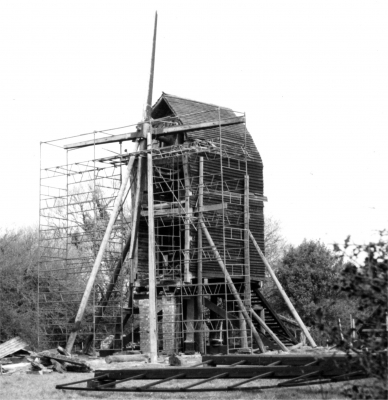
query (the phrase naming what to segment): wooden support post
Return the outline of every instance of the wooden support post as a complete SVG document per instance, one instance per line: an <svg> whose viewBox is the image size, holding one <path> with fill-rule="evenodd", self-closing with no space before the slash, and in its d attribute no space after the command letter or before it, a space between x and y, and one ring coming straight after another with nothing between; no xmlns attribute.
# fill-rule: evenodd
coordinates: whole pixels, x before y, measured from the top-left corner
<svg viewBox="0 0 388 400"><path fill-rule="evenodd" d="M78 331L80 328L84 313L92 290L106 247L116 219L122 206L122 201L135 159L135 157L131 155L127 167L123 173L121 186L117 195L110 219L107 227L96 258L83 295L75 320L75 325L73 330L70 335L65 349L70 353L73 347Z"/></svg>
<svg viewBox="0 0 388 400"><path fill-rule="evenodd" d="M261 351L261 352L265 353L266 351L263 343L249 315L243 302L240 297L231 277L226 267L223 262L221 257L216 247L204 222L202 220L200 223L203 231L209 243L222 271L224 274L229 288L231 292L235 298L240 309L242 313L252 332L252 334L258 345Z"/></svg>
<svg viewBox="0 0 388 400"><path fill-rule="evenodd" d="M246 175L244 181L244 259L245 269L244 273L245 279L245 285L244 302L246 306L250 306L251 302L250 270L250 265L249 242L249 218L250 220L249 211L249 177L250 176Z"/></svg>
<svg viewBox="0 0 388 400"><path fill-rule="evenodd" d="M185 212L184 225L185 229L184 252L184 281L191 284L190 261L190 221L191 217L190 210L190 181L188 163L188 156L183 154L182 159L182 163L184 175L185 197Z"/></svg>
<svg viewBox="0 0 388 400"><path fill-rule="evenodd" d="M151 363L157 363L157 324L156 301L156 276L155 253L155 238L154 215L153 175L153 168L152 151L147 153L147 179L148 201L148 211L149 209L148 225L149 235L148 235L149 279L149 297L150 327L149 331L150 337L150 357ZM144 123L143 126L144 132L147 136L147 144L148 150L152 150L152 136L149 123Z"/></svg>
<svg viewBox="0 0 388 400"><path fill-rule="evenodd" d="M265 323L265 309L263 308L259 311L260 315L260 317ZM264 333L265 331L263 327L261 327L261 332Z"/></svg>
<svg viewBox="0 0 388 400"><path fill-rule="evenodd" d="M134 259L135 248L137 244L138 238L139 221L140 221L141 206L145 181L145 159L141 156L139 156L138 160L136 180L134 190L134 196L132 196L132 217L131 232L132 232L129 252L128 259ZM139 146L139 150L141 151L146 149L146 141L142 140Z"/></svg>
<svg viewBox="0 0 388 400"><path fill-rule="evenodd" d="M197 307L199 323L199 332L198 336L199 340L199 351L202 355L205 351L204 341L203 322L203 298L202 300L203 292L203 285L202 268L203 268L202 233L201 223L203 220L203 211L202 213L203 202L204 166L204 159L201 155L199 158L199 177L198 200L198 209L199 211L198 216L199 222L197 230L197 241L198 255L197 276L198 290L197 303Z"/></svg>
<svg viewBox="0 0 388 400"><path fill-rule="evenodd" d="M279 346L283 351L288 352L290 351L287 348L279 339L275 334L266 324L256 313L252 308L251 311L251 312L253 316L256 320L261 326L271 337Z"/></svg>
<svg viewBox="0 0 388 400"><path fill-rule="evenodd" d="M244 181L244 265L244 303L246 307L251 307L251 294L250 271L250 265L249 242L249 221L250 217L249 210L249 176L245 174ZM247 333L246 329L242 329L241 332L246 337L241 340L245 343L248 343L247 337Z"/></svg>
<svg viewBox="0 0 388 400"><path fill-rule="evenodd" d="M247 333L246 322L241 311L238 312L239 316L239 324L241 340L241 347L243 348L247 348L248 346Z"/></svg>
<svg viewBox="0 0 388 400"><path fill-rule="evenodd" d="M317 346L314 340L311 336L307 328L300 317L283 288L272 268L265 257L256 241L251 232L249 232L252 241L255 247L263 261L266 267L274 282L282 296L288 307L295 320L296 320L312 347L317 347Z"/></svg>
<svg viewBox="0 0 388 400"><path fill-rule="evenodd" d="M190 353L194 353L195 351L194 332L194 312L195 302L194 297L191 297L186 300L186 324L185 347L185 352Z"/></svg>

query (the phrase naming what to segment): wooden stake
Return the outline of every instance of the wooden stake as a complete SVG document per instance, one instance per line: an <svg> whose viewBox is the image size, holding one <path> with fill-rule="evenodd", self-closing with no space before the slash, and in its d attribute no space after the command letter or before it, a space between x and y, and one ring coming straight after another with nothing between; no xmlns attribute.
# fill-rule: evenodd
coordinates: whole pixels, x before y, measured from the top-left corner
<svg viewBox="0 0 388 400"><path fill-rule="evenodd" d="M204 222L202 220L200 223L203 231L209 243L222 271L224 274L229 288L235 298L240 309L252 332L252 334L256 341L261 351L261 352L265 353L266 351L262 341L250 317L242 300L241 299L230 275L226 268L218 251Z"/></svg>
<svg viewBox="0 0 388 400"><path fill-rule="evenodd" d="M111 233L115 222L122 205L122 201L135 159L135 157L131 155L127 167L124 171L121 186L117 195L110 219L103 238L87 284L75 320L75 325L73 330L70 335L66 346L66 350L71 353L79 328L80 330L81 323L97 274Z"/></svg>
<svg viewBox="0 0 388 400"><path fill-rule="evenodd" d="M251 232L249 232L250 237L255 247L263 261L266 267L274 282L282 296L294 318L297 322L308 340L312 347L317 347L317 346L314 340L311 336L307 328L304 324L298 313L294 307L279 281L276 276L272 268L265 257L256 241Z"/></svg>

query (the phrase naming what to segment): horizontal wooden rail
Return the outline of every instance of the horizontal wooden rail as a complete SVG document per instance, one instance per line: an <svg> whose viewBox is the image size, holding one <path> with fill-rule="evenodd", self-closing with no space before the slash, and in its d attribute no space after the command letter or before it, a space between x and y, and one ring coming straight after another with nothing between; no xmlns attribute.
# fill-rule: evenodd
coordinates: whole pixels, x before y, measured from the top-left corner
<svg viewBox="0 0 388 400"><path fill-rule="evenodd" d="M181 125L170 127L166 127L153 129L152 134L153 138L157 138L158 136L176 134L185 132L215 128L219 126L224 127L244 123L245 121L245 117L235 117L230 119L218 120L197 124ZM133 132L95 139L64 145L64 149L74 149L97 145L119 142L138 139L145 139L145 135L141 130Z"/></svg>

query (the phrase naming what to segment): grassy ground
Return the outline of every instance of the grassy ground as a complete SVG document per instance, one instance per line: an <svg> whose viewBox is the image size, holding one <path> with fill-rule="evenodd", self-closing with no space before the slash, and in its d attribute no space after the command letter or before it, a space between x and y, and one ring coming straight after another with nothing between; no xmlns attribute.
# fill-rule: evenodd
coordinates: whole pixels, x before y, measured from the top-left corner
<svg viewBox="0 0 388 400"><path fill-rule="evenodd" d="M307 400L322 399L346 399L341 393L341 389L345 385L341 383L329 385L293 388L258 390L250 392L235 391L231 392L174 393L121 393L69 391L59 390L55 389L55 385L86 379L93 377L93 373L85 374L69 373L61 375L62 374L53 373L46 375L29 375L22 373L9 376L4 375L0 376L0 399L5 400L37 400L102 399L112 400L117 399L167 399L165 400L184 399L219 400L253 399L257 400L264 399L272 400L289 399L303 399ZM262 380L255 384L268 385L276 383L274 380ZM223 382L219 380L213 384L217 386ZM136 383L148 383L151 381L136 381ZM228 380L227 383L231 384L233 380ZM171 381L170 386L175 385Z"/></svg>

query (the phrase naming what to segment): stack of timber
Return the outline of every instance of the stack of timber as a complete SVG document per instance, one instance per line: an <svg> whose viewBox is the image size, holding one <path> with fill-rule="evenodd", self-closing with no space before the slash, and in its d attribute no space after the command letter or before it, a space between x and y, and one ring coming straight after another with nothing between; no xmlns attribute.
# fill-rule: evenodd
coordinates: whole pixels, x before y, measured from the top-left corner
<svg viewBox="0 0 388 400"><path fill-rule="evenodd" d="M59 346L56 352L50 351L44 351L37 353L33 360L36 363L45 367L50 367L54 370L60 373L69 372L91 372L92 370L88 363L85 361L72 356Z"/></svg>

